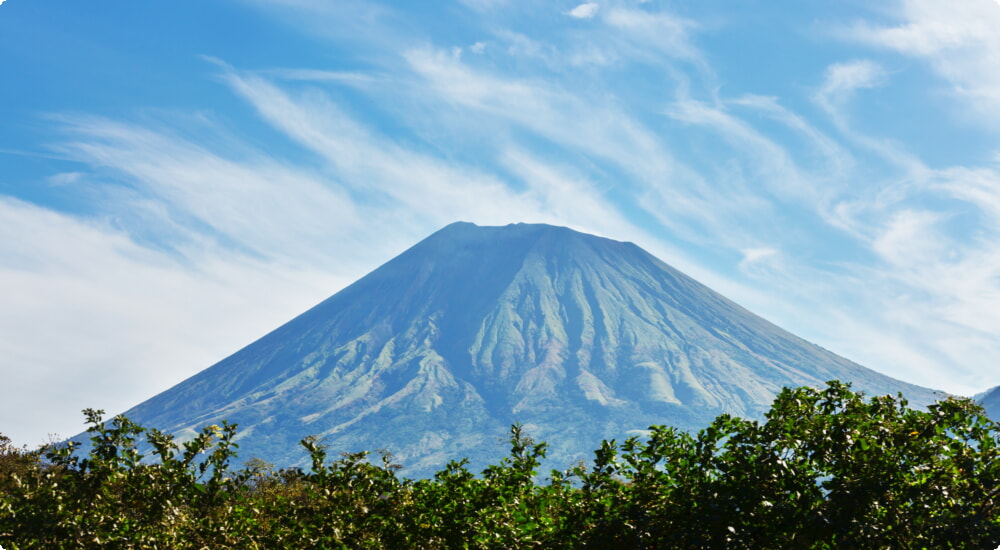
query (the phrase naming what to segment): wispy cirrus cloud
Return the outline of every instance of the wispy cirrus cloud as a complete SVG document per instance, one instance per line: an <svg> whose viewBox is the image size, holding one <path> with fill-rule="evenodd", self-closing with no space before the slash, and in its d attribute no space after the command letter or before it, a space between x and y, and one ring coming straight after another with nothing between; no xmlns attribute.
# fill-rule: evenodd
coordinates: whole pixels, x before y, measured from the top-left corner
<svg viewBox="0 0 1000 550"><path fill-rule="evenodd" d="M315 82L327 82L360 85L371 83L380 79L375 76L361 72L335 71L315 69L304 69L281 68L261 71L261 74L278 78L285 80L295 80ZM216 60L205 58L218 63L222 63Z"/></svg>
<svg viewBox="0 0 1000 550"><path fill-rule="evenodd" d="M145 127L96 117L64 117L59 118L68 139L56 147L62 154L125 179L130 184L126 189L107 186L117 207L127 206L135 215L152 214L151 218L141 223L156 232L157 224L167 224L162 230L168 245L177 247L194 246L198 240L211 239L257 256L307 259L317 253L310 244L342 233L358 223L357 213L345 192L333 186L325 185L316 174L283 165L259 151L250 151L237 158L231 158L179 136ZM143 210L153 200L163 211L159 213ZM179 243L168 242L179 237Z"/></svg>
<svg viewBox="0 0 1000 550"><path fill-rule="evenodd" d="M949 90L959 102L955 108L969 111L973 116L986 116L992 125L1000 119L1000 71L995 70L1000 64L1000 13L995 2L984 0L943 3L932 0L900 0L889 9L893 22L887 23L857 22L844 30L843 34L851 39L895 51L927 62L949 85Z"/></svg>
<svg viewBox="0 0 1000 550"><path fill-rule="evenodd" d="M721 108L710 106L703 102L688 100L675 103L665 112L672 118L691 124L696 124L712 129L725 139L738 152L746 155L746 165L755 167L754 173L747 175L754 179L753 194L759 194L762 187L771 191L773 199L781 201L790 200L815 200L816 191L810 187L820 178L811 178L804 175L787 150L755 129L750 124Z"/></svg>
<svg viewBox="0 0 1000 550"><path fill-rule="evenodd" d="M803 116L783 106L777 98L771 96L745 95L725 101L730 106L748 108L778 122L802 138L804 143L811 148L812 154L803 156L807 158L816 158L823 172L828 176L827 181L844 181L846 174L856 166L856 160L845 146L829 135L820 130Z"/></svg>
<svg viewBox="0 0 1000 550"><path fill-rule="evenodd" d="M900 365L907 356L915 371L926 377L942 367L970 379L977 376L967 365L984 361L1000 352L1000 343L995 336L1000 329L996 297L1000 295L1000 247L995 245L1000 236L994 219L1000 193L1000 174L991 167L932 167L898 141L859 130L848 112L859 91L883 85L888 76L881 68L866 61L831 65L814 99L831 117L840 133L859 155L872 155L882 163L868 162L869 176L865 186L846 188L826 215L828 222L852 236L878 259L877 263L855 263L848 265L864 286L856 292L866 303L879 305L871 309L887 339L884 345L872 341L862 353L874 357L888 357L898 352ZM981 374L977 375L981 385L989 383ZM909 342L909 352L902 351L903 342ZM857 343L867 341L856 332Z"/></svg>
<svg viewBox="0 0 1000 550"><path fill-rule="evenodd" d="M854 105L856 97L862 92L883 86L889 81L889 73L879 64L869 60L854 60L849 62L835 63L827 66L822 83L812 96L813 101L826 112L841 135L862 152L873 154L901 174L895 178L901 181L909 181L923 177L927 172L923 162L897 141L881 135L871 135L857 129L851 110Z"/></svg>
<svg viewBox="0 0 1000 550"><path fill-rule="evenodd" d="M836 113L858 90L880 86L886 81L887 75L882 66L871 60L864 59L847 62L835 63L827 67L823 84L817 92L815 97L820 106L832 114Z"/></svg>
<svg viewBox="0 0 1000 550"><path fill-rule="evenodd" d="M491 223L501 222L500 212L520 212L529 216L536 214L523 199L491 174L471 170L400 146L356 121L339 106L317 92L294 97L272 83L254 75L231 72L225 77L235 91L251 103L261 116L302 146L315 153L326 163L343 186L352 190L358 202L368 205L366 215L377 219L384 216L393 223L413 224L420 228L442 225L459 217Z"/></svg>
<svg viewBox="0 0 1000 550"><path fill-rule="evenodd" d="M700 26L695 22L665 11L655 12L624 8L617 8L609 11L606 17L607 24L620 33L618 38L640 48L647 48L658 54L672 58L695 62L699 66L706 70L709 66L702 53L692 42L692 35ZM638 56L638 51L632 53Z"/></svg>
<svg viewBox="0 0 1000 550"><path fill-rule="evenodd" d="M407 58L416 75L423 80L422 92L431 94L436 101L457 105L465 111L488 117L496 124L524 128L561 146L605 159L645 180L664 178L677 168L670 153L644 124L614 106L613 102L602 101L598 98L581 97L557 85L552 85L541 80L515 79L477 71L445 52L430 50L415 50L407 53Z"/></svg>

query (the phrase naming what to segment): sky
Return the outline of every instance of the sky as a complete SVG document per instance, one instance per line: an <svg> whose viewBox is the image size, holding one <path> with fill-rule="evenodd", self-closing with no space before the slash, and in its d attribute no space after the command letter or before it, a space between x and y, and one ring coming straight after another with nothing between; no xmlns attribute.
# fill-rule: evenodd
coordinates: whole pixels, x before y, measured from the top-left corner
<svg viewBox="0 0 1000 550"><path fill-rule="evenodd" d="M28 446L79 433L87 406L117 414L212 365L344 287L443 226L458 220L488 225L541 221L638 244L663 260L787 330L877 371L924 386L967 396L1000 384L1000 3L995 0L884 0L598 1L456 0L431 3L347 0L209 0L204 2L0 0L0 432Z"/></svg>

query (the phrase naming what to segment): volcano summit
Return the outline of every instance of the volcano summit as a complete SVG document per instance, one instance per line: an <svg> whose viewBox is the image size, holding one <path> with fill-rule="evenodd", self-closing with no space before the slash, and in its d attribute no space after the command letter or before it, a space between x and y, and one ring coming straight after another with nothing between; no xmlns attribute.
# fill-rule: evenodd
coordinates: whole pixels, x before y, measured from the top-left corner
<svg viewBox="0 0 1000 550"><path fill-rule="evenodd" d="M240 425L240 457L258 457L282 466L300 464L307 458L297 441L310 434L324 438L333 452L388 449L405 468L404 475L419 477L442 467L447 460L468 457L475 468L506 454L497 443L511 423L521 422L532 436L550 443L548 466L561 467L590 456L602 438L623 438L659 423L689 429L702 427L721 412L760 418L782 386L819 385L836 378L870 394L903 392L915 405L933 402L936 393L876 373L799 338L749 312L631 244L583 234L561 227L520 224L494 228L457 222L442 229L338 293L221 362L126 412L134 421L183 436L225 419Z"/></svg>

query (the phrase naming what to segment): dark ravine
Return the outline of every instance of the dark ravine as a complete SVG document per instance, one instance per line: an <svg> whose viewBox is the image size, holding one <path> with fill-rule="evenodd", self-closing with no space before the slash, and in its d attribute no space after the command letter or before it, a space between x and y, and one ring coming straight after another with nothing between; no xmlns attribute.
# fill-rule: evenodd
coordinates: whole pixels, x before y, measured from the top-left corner
<svg viewBox="0 0 1000 550"><path fill-rule="evenodd" d="M240 424L240 456L258 457L281 466L302 464L306 457L297 442L307 435L323 436L333 452L384 449L394 452L406 475L417 478L441 468L447 460L468 457L476 468L505 454L498 442L512 422L522 422L533 436L551 443L548 466L560 468L589 457L602 439L640 434L651 424L666 424L688 429L702 427L721 412L759 418L782 386L819 385L834 378L872 394L901 392L914 404L929 404L939 393L881 375L807 342L758 317L632 245L551 226L519 224L496 228L457 222L442 229L337 294L221 362L126 412L127 416L145 425L189 437L196 429L225 419Z"/></svg>

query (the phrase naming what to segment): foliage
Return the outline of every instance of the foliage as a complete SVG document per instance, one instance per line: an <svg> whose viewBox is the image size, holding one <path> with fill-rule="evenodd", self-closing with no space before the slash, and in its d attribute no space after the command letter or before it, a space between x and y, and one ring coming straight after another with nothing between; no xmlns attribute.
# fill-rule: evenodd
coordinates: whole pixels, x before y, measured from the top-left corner
<svg viewBox="0 0 1000 550"><path fill-rule="evenodd" d="M76 443L48 446L36 451L15 448L0 435L0 544L5 548L399 548L484 549L517 548L995 548L1000 540L1000 428L969 400L948 398L923 410L910 409L901 397L866 398L833 381L824 389L784 389L762 423L723 415L696 435L656 425L647 437L603 442L591 465L552 474L541 484L538 471L547 445L533 442L518 424L510 428L510 455L475 476L463 460L453 461L431 479L401 479L391 455L383 450L373 462L367 453L344 454L332 460L322 442L311 437L301 442L312 463L311 470L278 470L258 459L234 469L236 426L208 426L190 441L179 443L166 433L145 429L120 416L105 422L100 411L86 410L93 450L79 458Z"/></svg>

